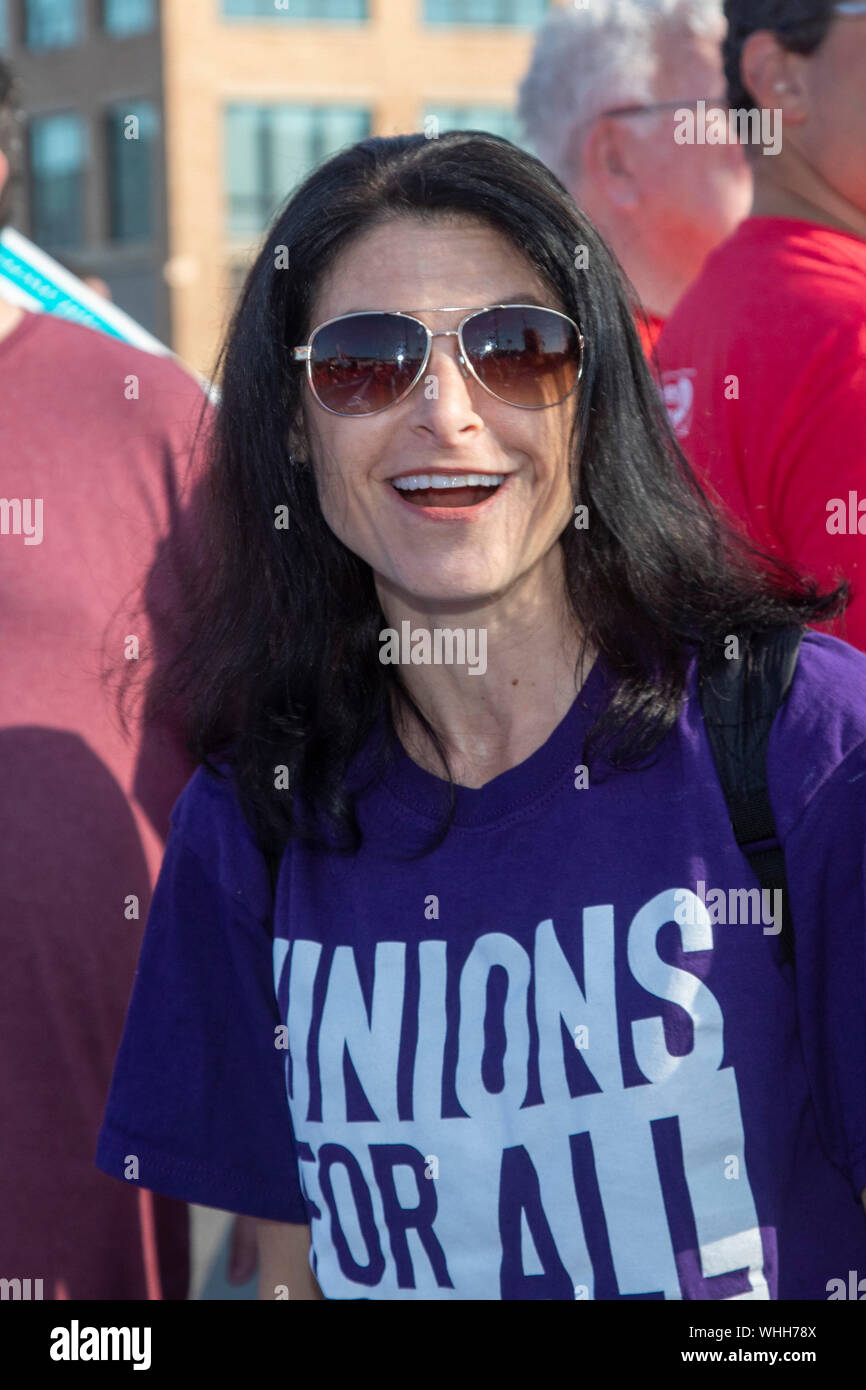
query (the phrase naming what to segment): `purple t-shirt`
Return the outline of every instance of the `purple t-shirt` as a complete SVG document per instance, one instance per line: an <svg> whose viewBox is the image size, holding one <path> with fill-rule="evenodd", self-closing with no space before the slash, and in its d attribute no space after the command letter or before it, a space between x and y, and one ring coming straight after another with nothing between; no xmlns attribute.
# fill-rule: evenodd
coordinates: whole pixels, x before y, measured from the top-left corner
<svg viewBox="0 0 866 1390"><path fill-rule="evenodd" d="M582 737L610 688L600 662L564 720L533 755L479 789L458 788L455 824L438 850L412 859L436 825L444 784L400 753L358 800L364 846L351 858L290 843L282 862L273 913L265 863L242 816L231 784L198 770L177 803L100 1139L97 1166L177 1197L264 1218L312 1224L311 1262L325 1297L336 1299L827 1299L829 1282L866 1267L866 1016L866 656L826 635L806 634L791 693L770 734L769 791L786 853L796 934L796 968L780 963L779 921L733 838L690 673L689 700L652 766L640 771L581 774Z"/></svg>

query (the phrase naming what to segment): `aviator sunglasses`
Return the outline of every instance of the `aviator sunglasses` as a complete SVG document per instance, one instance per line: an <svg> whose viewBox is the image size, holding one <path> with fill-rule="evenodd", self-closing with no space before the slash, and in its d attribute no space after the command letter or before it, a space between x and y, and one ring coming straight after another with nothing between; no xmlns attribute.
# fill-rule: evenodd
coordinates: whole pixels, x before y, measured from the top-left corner
<svg viewBox="0 0 866 1390"><path fill-rule="evenodd" d="M582 375L584 340L575 321L557 310L526 304L499 304L469 311L455 330L434 332L413 313L463 312L466 306L414 311L369 311L346 314L326 321L315 328L307 344L292 349L293 360L306 362L307 377L316 401L328 412L346 416L375 414L405 399L422 377L428 365L434 337L453 336L458 340L458 360L465 376L469 372L484 389L499 400L522 409L543 409L560 403L570 395Z"/></svg>

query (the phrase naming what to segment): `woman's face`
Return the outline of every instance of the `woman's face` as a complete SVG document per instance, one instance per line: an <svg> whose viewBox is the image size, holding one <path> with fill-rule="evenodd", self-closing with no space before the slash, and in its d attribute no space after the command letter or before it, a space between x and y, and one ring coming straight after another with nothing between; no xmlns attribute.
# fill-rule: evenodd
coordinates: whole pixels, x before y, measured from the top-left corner
<svg viewBox="0 0 866 1390"><path fill-rule="evenodd" d="M558 405L538 410L521 409L496 399L460 367L456 337L435 339L425 373L406 399L372 416L340 417L322 409L304 382L304 423L324 516L333 533L372 567L382 605L439 608L472 607L508 593L531 573L553 586L558 578L556 541L574 511L566 456L578 391ZM346 312L408 309L435 331L455 329L465 313L430 313L433 308L532 301L565 312L531 266L505 237L481 223L462 219L431 226L404 217L372 229L338 257L312 308L311 327ZM464 473L505 475L505 481L478 506L437 508L432 516L394 488L394 477ZM451 500L444 489L435 500Z"/></svg>

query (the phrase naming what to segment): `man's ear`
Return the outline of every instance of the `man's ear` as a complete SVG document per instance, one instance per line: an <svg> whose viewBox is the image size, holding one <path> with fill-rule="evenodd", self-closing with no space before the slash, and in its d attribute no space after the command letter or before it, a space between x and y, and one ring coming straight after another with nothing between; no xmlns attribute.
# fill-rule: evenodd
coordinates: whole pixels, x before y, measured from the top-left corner
<svg viewBox="0 0 866 1390"><path fill-rule="evenodd" d="M581 162L582 171L614 207L627 211L635 208L640 200L634 172L636 147L633 133L626 121L608 117L599 117L592 125L584 139Z"/></svg>
<svg viewBox="0 0 866 1390"><path fill-rule="evenodd" d="M748 92L752 94L758 107L771 110L782 109L784 122L795 125L800 124L807 118L809 109L809 96L805 64L802 55L791 52L782 46L775 35L766 31L758 31L749 36L743 47L740 68L742 81Z"/></svg>

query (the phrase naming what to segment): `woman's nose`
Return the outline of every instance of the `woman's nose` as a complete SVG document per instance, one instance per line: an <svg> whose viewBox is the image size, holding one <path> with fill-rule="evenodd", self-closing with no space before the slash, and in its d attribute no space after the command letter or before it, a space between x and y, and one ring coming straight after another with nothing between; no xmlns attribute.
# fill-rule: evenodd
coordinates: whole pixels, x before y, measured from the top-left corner
<svg viewBox="0 0 866 1390"><path fill-rule="evenodd" d="M446 343L433 345L425 376L435 384L426 392L427 398L449 403L450 408L457 402L459 410L464 410L472 399L471 383L473 378L458 344L454 341L452 346Z"/></svg>
<svg viewBox="0 0 866 1390"><path fill-rule="evenodd" d="M453 338L454 342L454 347L453 352L463 377L467 378L471 375L468 368L455 333L447 331L441 331L432 334L434 342L431 348L431 353L429 365L432 369L436 347L435 340L441 338Z"/></svg>
<svg viewBox="0 0 866 1390"><path fill-rule="evenodd" d="M418 421L426 426L444 434L460 431L469 425L478 426L478 405L473 388L474 376L463 355L456 337L452 339L453 346L447 346L446 335L435 335L440 340L431 345L431 353L421 384L420 399L415 403L419 413Z"/></svg>

